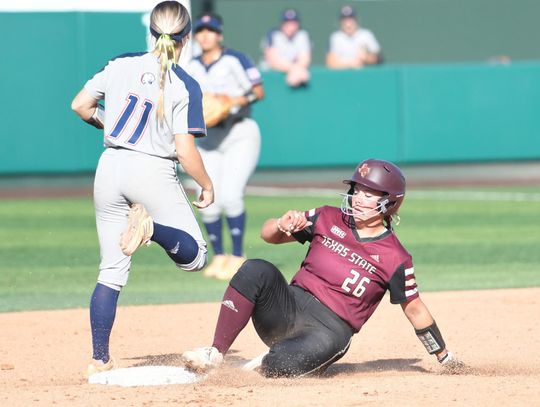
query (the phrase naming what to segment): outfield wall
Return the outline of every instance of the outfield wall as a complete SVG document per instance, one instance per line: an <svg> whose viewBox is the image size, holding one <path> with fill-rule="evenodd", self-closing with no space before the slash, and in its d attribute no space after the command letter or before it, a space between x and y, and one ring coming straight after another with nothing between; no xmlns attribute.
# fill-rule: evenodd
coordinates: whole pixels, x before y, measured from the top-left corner
<svg viewBox="0 0 540 407"><path fill-rule="evenodd" d="M366 156L379 157L403 163L451 162L532 159L540 159L540 63L520 63L508 65L464 64L442 65L415 65L387 66L356 71L329 71L321 68L312 70L312 82L307 89L291 90L284 85L282 75L268 72L265 76L267 99L255 107L255 115L261 126L264 138L260 166L309 166L351 164Z"/></svg>
<svg viewBox="0 0 540 407"><path fill-rule="evenodd" d="M266 99L255 106L254 113L263 133L261 167L348 165L363 157L374 156L402 162L414 162L540 159L539 120L540 62L520 62L507 65L473 64L385 65L360 71L328 71L320 67L313 68L311 85L306 89L292 91L284 85L281 74L264 72ZM70 11L66 12L0 13L0 38L4 39L3 56L0 60L0 124L0 174L57 173L92 171L102 150L101 135L97 130L81 122L70 110L71 100L87 79L109 59L121 53L146 49L145 28L141 21L142 11L106 13L102 12Z"/></svg>

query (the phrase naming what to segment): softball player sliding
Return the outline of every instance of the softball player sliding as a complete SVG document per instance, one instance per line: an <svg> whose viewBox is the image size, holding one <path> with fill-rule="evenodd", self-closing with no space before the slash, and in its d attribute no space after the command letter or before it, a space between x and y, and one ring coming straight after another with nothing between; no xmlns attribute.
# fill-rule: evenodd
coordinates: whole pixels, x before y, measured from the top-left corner
<svg viewBox="0 0 540 407"><path fill-rule="evenodd" d="M358 165L351 178L344 181L349 187L340 208L327 206L304 212L290 210L278 219L268 219L262 227L261 236L267 243L309 242L309 249L298 271L289 285L275 265L263 260L247 260L232 279L224 295L212 346L183 353L184 362L193 369L204 371L219 365L235 339L251 318L258 334L270 351L247 365L251 368L258 367L263 375L272 377L297 376L322 372L347 352L353 336L373 314L386 292L390 291L390 302L399 304L427 351L448 367L456 367L458 362L447 349L438 327L426 306L419 297L411 256L401 244L392 229L392 221L405 197L405 179L400 169L390 162L370 159Z"/></svg>
<svg viewBox="0 0 540 407"><path fill-rule="evenodd" d="M93 359L87 370L87 375L112 369L115 363L109 354L109 339L113 324L119 292L127 282L133 253L140 245L152 241L162 246L178 267L190 271L202 269L206 260L206 244L186 196L176 177L176 161L180 162L184 168L201 187L201 193L195 206L203 209L213 202L213 187L195 144L195 138L205 136L205 126L202 111L202 95L199 84L175 64L191 32L191 23L187 10L177 1L166 1L156 5L151 14L150 30L156 41L155 50L149 53L126 54L112 60L86 84L72 102L72 108L82 119L99 128L104 128L104 141L106 148L101 157L95 175L94 198L101 259L98 281L91 298L90 313L93 348ZM106 104L106 115L97 103L102 98Z"/></svg>
<svg viewBox="0 0 540 407"><path fill-rule="evenodd" d="M260 72L244 54L222 47L222 20L218 15L204 14L194 24L195 39L200 46L203 54L189 62L186 69L200 84L203 92L219 95L226 95L233 107L229 116L216 126L208 129L208 137L198 141L199 149L208 172L216 186L216 200L214 205L200 212L214 251L213 261L205 271L205 275L226 280L230 279L244 261L243 241L246 216L244 201L244 193L246 185L257 164L260 148L260 132L257 123L250 118L250 104L263 98L264 94ZM226 216L232 240L232 255L225 255L222 240L222 212Z"/></svg>

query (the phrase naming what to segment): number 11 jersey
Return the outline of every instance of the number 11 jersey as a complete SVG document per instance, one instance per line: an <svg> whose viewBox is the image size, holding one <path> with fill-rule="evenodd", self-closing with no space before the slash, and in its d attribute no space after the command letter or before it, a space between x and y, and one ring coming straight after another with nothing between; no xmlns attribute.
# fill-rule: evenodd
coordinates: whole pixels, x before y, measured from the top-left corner
<svg viewBox="0 0 540 407"><path fill-rule="evenodd" d="M202 111L202 94L199 84L181 68L177 65L173 65L170 71L166 73L164 85L164 122L158 121L156 115L160 93L160 66L158 57L152 53L133 53L120 56L112 60L86 83L84 89L97 100L105 99L105 112L104 143L106 147L125 148L164 158L176 159L174 135L190 134L199 137L207 135Z"/></svg>

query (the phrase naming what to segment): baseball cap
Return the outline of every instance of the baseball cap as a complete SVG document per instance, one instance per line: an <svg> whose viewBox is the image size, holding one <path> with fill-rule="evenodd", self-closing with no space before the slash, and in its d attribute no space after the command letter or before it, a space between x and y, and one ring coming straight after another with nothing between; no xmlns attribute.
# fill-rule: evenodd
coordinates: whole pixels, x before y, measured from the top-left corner
<svg viewBox="0 0 540 407"><path fill-rule="evenodd" d="M217 16L209 14L204 14L195 21L194 28L195 33L204 28L206 28L221 34L222 32L222 22Z"/></svg>
<svg viewBox="0 0 540 407"><path fill-rule="evenodd" d="M346 5L342 7L340 11L340 19L347 18L355 18L356 16L356 12L351 6L347 5Z"/></svg>
<svg viewBox="0 0 540 407"><path fill-rule="evenodd" d="M284 11L282 15L282 22L292 21L296 21L299 22L300 20L300 18L298 12L294 9L288 9Z"/></svg>

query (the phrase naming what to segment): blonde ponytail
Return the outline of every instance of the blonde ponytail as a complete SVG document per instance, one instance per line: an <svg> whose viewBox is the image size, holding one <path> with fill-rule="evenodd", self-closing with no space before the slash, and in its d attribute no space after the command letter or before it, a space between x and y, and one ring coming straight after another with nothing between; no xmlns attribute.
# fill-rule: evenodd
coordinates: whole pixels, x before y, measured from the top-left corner
<svg viewBox="0 0 540 407"><path fill-rule="evenodd" d="M164 91L166 75L168 72L176 62L176 54L175 49L176 43L172 40L170 36L166 34L161 34L157 41L154 52L159 55L160 65L159 85L160 91L156 113L158 118L159 122L163 122L165 114L164 113Z"/></svg>
<svg viewBox="0 0 540 407"><path fill-rule="evenodd" d="M155 47L153 53L159 57L160 65L160 82L159 80L160 92L156 113L159 123L163 122L165 117L164 106L164 92L166 76L172 67L176 64L181 52L182 48L185 44L191 30L191 23L189 15L186 8L176 1L164 1L156 6L153 10L150 17L150 30L152 34L156 39Z"/></svg>

